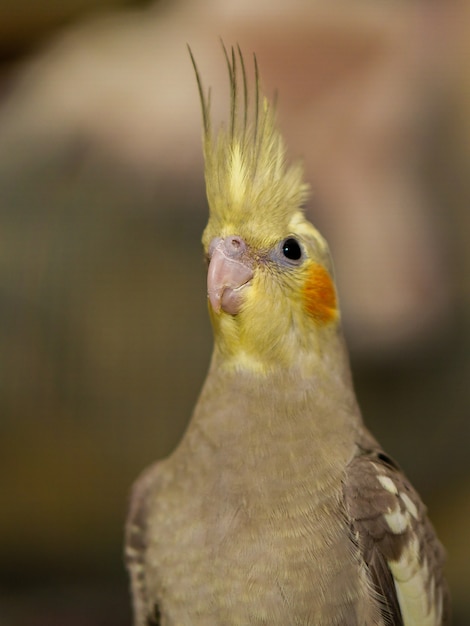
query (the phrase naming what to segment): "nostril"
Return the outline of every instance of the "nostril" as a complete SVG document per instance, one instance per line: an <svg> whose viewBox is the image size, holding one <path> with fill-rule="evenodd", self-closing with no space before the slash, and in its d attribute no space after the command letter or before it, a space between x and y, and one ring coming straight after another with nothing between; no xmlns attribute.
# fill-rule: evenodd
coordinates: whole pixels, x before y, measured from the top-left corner
<svg viewBox="0 0 470 626"><path fill-rule="evenodd" d="M246 245L244 241L241 237L234 235L225 238L224 242L226 253L232 256L238 256L243 253L246 248Z"/></svg>

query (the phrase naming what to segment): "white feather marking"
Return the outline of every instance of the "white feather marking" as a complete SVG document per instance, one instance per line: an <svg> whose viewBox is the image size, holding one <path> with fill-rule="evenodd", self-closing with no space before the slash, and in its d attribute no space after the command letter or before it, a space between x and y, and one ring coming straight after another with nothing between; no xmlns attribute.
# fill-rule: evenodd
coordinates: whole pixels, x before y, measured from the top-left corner
<svg viewBox="0 0 470 626"><path fill-rule="evenodd" d="M390 477L383 475L377 475L377 478L382 487L387 491L392 494L397 495L398 491L396 486L392 479Z"/></svg>
<svg viewBox="0 0 470 626"><path fill-rule="evenodd" d="M395 534L402 534L407 528L409 524L409 515L406 513L401 511L400 508L394 510L384 514L384 516L391 531Z"/></svg>
<svg viewBox="0 0 470 626"><path fill-rule="evenodd" d="M416 519L418 519L418 512L417 508L415 504L409 497L406 493L400 492L400 497L410 514Z"/></svg>
<svg viewBox="0 0 470 626"><path fill-rule="evenodd" d="M426 561L420 564L419 555L419 543L415 536L404 549L400 558L396 561L388 561L393 576L398 599L403 619L404 626L440 626L442 617L442 600L440 596L436 599L428 596L426 590L429 584L429 571Z"/></svg>

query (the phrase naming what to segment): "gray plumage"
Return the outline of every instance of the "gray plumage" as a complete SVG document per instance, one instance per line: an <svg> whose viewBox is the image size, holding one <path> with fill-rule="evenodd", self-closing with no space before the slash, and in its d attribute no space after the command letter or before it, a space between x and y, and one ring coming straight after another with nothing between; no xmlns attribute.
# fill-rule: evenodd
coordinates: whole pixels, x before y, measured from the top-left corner
<svg viewBox="0 0 470 626"><path fill-rule="evenodd" d="M236 58L228 59L232 90L232 132L223 134L212 152L208 104L197 76L203 104L207 179L219 169L206 159L226 158L227 165L209 196L211 215L203 240L209 262L208 291L215 338L214 354L205 384L185 435L171 456L148 469L134 485L126 532L126 557L131 577L135 626L234 626L255 625L284 626L444 626L449 624L448 596L442 572L444 555L419 498L396 464L388 458L364 427L352 385L347 355L342 338L327 245L302 214L299 206L253 207L257 218L250 224L248 197L254 203L253 184L266 196L265 169L290 200L300 202L306 192L297 171L283 167L283 144L268 115L259 126L259 107L270 108L256 96L256 133L249 130L246 71L242 62L243 95L242 138L236 143ZM270 148L274 156L265 162L240 156L248 137ZM233 188L235 182L251 189Z"/></svg>

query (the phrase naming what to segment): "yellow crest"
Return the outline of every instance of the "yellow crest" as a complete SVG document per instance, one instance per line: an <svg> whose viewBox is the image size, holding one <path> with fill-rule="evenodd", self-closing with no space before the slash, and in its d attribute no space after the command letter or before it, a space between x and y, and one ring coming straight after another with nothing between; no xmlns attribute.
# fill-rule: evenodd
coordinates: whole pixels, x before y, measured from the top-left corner
<svg viewBox="0 0 470 626"><path fill-rule="evenodd" d="M237 232L248 232L261 241L267 231L272 236L285 231L294 214L300 210L307 193L307 188L302 179L302 168L299 164L286 166L284 141L276 126L274 106L260 94L258 64L254 55L254 101L250 102L247 75L244 60L239 46L236 53L232 46L230 56L224 48L230 83L230 122L228 127L222 126L214 136L210 116L210 91L205 93L200 75L191 51L189 50L196 75L202 108L204 137L205 178L210 217L204 236L204 244L227 228Z"/></svg>

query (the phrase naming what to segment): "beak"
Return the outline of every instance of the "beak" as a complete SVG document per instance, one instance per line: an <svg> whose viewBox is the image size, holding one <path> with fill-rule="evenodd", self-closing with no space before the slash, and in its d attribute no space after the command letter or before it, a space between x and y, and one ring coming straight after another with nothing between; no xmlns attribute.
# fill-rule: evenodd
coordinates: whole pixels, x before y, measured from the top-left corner
<svg viewBox="0 0 470 626"><path fill-rule="evenodd" d="M231 315L239 313L243 300L243 291L247 286L253 276L252 262L247 253L247 247L243 239L237 236L229 236L224 239L216 237L209 246L209 253L210 259L207 280L208 297L213 310L218 314L221 310Z"/></svg>

